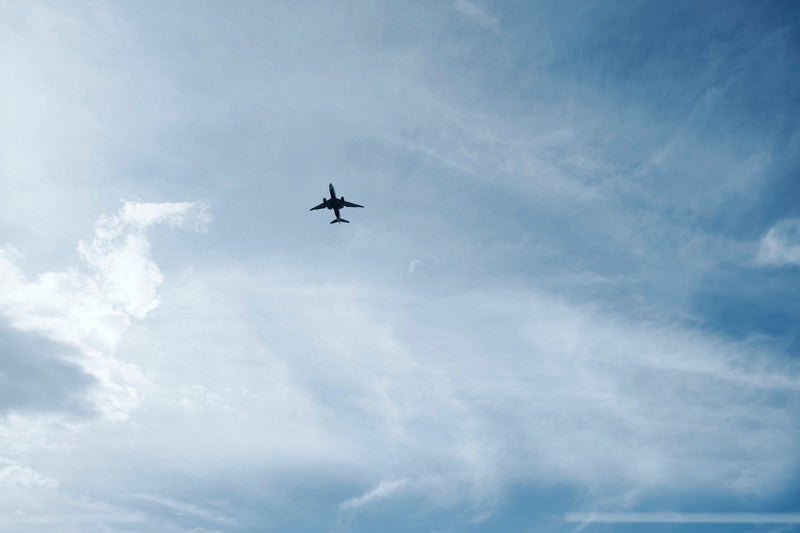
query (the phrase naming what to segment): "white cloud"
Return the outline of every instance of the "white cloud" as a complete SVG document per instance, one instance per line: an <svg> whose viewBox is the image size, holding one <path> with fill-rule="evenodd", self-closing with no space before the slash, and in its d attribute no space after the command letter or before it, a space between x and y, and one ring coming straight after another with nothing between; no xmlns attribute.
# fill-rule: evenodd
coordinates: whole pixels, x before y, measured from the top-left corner
<svg viewBox="0 0 800 533"><path fill-rule="evenodd" d="M768 266L800 265L800 218L781 220L773 226L762 239L760 245L756 259L757 263Z"/></svg>
<svg viewBox="0 0 800 533"><path fill-rule="evenodd" d="M376 487L361 495L347 500L340 505L340 510L354 510L383 499L388 498L395 494L405 486L407 482L404 478L397 480L380 482Z"/></svg>
<svg viewBox="0 0 800 533"><path fill-rule="evenodd" d="M498 18L479 5L469 0L456 0L454 7L458 12L472 20L480 26L496 33L500 33L500 24Z"/></svg>
<svg viewBox="0 0 800 533"><path fill-rule="evenodd" d="M172 100L176 94L168 75L159 69L157 59L148 54L129 17L121 16L114 7L85 5L63 10L54 5L5 2L0 17L0 61L6 73L0 80L0 90L5 96L0 103L0 195L5 199L0 215L0 228L25 244L26 251L44 255L67 243L93 221L92 216L114 199L133 193L151 195L153 191L149 180L125 175L126 162L144 153L152 154L159 149L160 135L178 119Z"/></svg>
<svg viewBox="0 0 800 533"><path fill-rule="evenodd" d="M101 218L95 226L94 239L90 244L80 243L79 252L86 262L96 273L95 278L104 296L115 306L129 315L141 319L159 304L155 292L163 282L163 277L155 263L149 259L149 246L144 231L156 223L166 223L180 227L190 222L196 230L203 231L210 220L205 205L193 203L149 203L125 202L120 213L114 216Z"/></svg>
<svg viewBox="0 0 800 533"><path fill-rule="evenodd" d="M156 461L167 460L201 472L207 462L258 464L267 469L291 463L298 473L341 468L373 487L341 505L352 509L403 490L439 505L490 504L512 484L565 483L605 495L691 489L747 494L768 492L785 483L796 464L797 436L790 432L800 397L800 376L796 365L774 358L768 347L728 341L690 329L632 321L598 308L582 307L532 289L510 292L485 290L459 295L424 295L397 288L308 283L309 273L260 265L257 271L195 271L180 274L183 283L167 288L163 311L170 321L151 320L146 336L137 332L126 353L152 354L145 362L160 377L158 394L150 396L150 416L136 419ZM197 451L191 459L181 457L188 446Z"/></svg>
<svg viewBox="0 0 800 533"><path fill-rule="evenodd" d="M199 520L226 524L230 526L236 526L235 520L215 510L209 505L202 506L175 500L157 495L143 494L137 497L141 500L156 504L177 515L186 517L187 516Z"/></svg>
<svg viewBox="0 0 800 533"><path fill-rule="evenodd" d="M707 513L699 512L691 513L669 512L573 512L565 514L564 518L565 522L586 524L597 523L621 523L642 524L651 523L664 524L668 523L689 524L800 524L800 513Z"/></svg>
<svg viewBox="0 0 800 533"><path fill-rule="evenodd" d="M0 494L12 490L25 489L34 487L53 488L57 487L59 484L58 480L49 477L43 476L26 466L17 461L0 458L0 463L6 463L5 466L0 467Z"/></svg>
<svg viewBox="0 0 800 533"><path fill-rule="evenodd" d="M159 304L156 293L164 278L150 256L150 248L145 231L156 223L167 223L178 226L193 223L195 228L202 228L210 220L203 205L188 203L170 203L154 204L125 202L116 216L101 218L95 227L94 238L90 244L80 243L79 251L88 268L44 273L30 281L15 264L17 254L9 250L0 253L0 312L8 318L14 327L34 332L78 348L83 355L78 364L100 381L101 387L93 391L96 407L107 416L121 417L139 402L138 388L144 384L145 378L135 366L116 359L112 356L122 335L129 326L132 318L140 319Z"/></svg>
<svg viewBox="0 0 800 533"><path fill-rule="evenodd" d="M316 242L299 219L275 216L305 204L303 188L335 167L379 196L401 182L438 203L458 179L471 178L490 191L509 188L544 224L520 224L515 253L538 245L541 257L512 257L507 267L538 267L544 254L561 268L564 255L586 261L586 250L563 232L584 235L612 255L633 253L669 272L577 272L595 281L652 276L672 291L678 250L692 228L654 215L689 203L698 209L732 196L718 186L718 176L740 167L733 196L748 194L765 173L769 157L743 158L736 144L681 129L669 140L675 121L647 110L651 99L615 93L613 84L596 88L563 83L547 62L569 63L554 50L564 26L546 21L523 58L497 40L450 41L468 22L498 33L501 20L476 1L457 0L454 8L422 3L397 10L412 15L398 21L392 7L349 10L323 6L310 10L281 5L194 13L189 22L180 9L149 11L128 6L82 11L35 7L35 17L9 17L0 52L11 75L0 78L4 140L0 149L0 187L11 204L0 216L18 238L28 227L61 244L63 225L74 226L106 187L120 187L127 169L131 184L162 192L184 187L212 192L229 207L225 252L247 248L247 259L233 253L198 262L165 288L145 233L155 223L202 227L207 220L198 205L126 203L117 215L102 219L79 251L87 265L30 278L11 250L0 259L0 310L18 326L81 347L81 365L101 380L95 401L107 418L127 418L127 424L96 423L77 429L54 418L9 418L0 425L0 447L47 462L30 466L102 501L115 488L136 486L162 508L212 522L191 491L223 487L246 497L284 490L271 474L278 469L315 486L355 476L368 491L341 504L356 507L414 491L435 502L489 501L509 486L555 484L591 489L592 494L670 489L759 493L781 485L796 467L796 454L797 370L766 349L669 324L655 325L566 301L561 293L523 287L507 292L485 288L479 265L469 269L448 247L471 247L473 257L505 259L461 227L469 207L487 207L486 230L511 201L507 194L473 199L468 187L461 210L410 199L402 208L423 216L377 230L386 216L349 228L362 248L343 238L339 254L327 255L330 235ZM441 290L421 292L387 280L384 267L423 252L426 238L451 267ZM532 60L500 103L491 98L495 84L521 59ZM413 40L386 38L385 19L413 29ZM365 250L381 246L396 254L385 264L363 260ZM92 516L125 516L144 523L143 515L102 508L86 511ZM693 238L692 254L707 258L707 240ZM140 168L160 168L158 179L139 180ZM212 180L215 162L225 167L226 180ZM500 267L492 272L492 287L506 282ZM293 240L309 252L294 254L286 241ZM428 180L442 169L453 172L446 180ZM254 180L253 163L271 172ZM322 270L301 270L322 256ZM108 192L114 198L131 194L125 187ZM410 162L422 164L407 177ZM605 263L593 254L590 267Z"/></svg>

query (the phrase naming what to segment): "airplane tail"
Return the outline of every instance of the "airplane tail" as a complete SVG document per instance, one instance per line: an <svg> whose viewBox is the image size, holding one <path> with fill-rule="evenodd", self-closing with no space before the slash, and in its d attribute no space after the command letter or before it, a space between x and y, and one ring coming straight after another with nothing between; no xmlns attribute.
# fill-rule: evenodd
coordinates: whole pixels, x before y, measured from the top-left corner
<svg viewBox="0 0 800 533"><path fill-rule="evenodd" d="M349 223L349 221L342 218L338 218L330 222L330 224L336 223L338 222Z"/></svg>

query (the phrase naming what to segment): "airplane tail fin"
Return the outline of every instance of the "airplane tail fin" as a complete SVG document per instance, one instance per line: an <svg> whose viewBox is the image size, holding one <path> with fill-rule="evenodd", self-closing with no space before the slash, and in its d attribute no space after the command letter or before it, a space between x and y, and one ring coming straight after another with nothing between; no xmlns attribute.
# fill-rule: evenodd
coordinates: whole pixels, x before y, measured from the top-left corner
<svg viewBox="0 0 800 533"><path fill-rule="evenodd" d="M330 224L336 223L338 222L349 223L349 221L342 218L338 218L330 222Z"/></svg>

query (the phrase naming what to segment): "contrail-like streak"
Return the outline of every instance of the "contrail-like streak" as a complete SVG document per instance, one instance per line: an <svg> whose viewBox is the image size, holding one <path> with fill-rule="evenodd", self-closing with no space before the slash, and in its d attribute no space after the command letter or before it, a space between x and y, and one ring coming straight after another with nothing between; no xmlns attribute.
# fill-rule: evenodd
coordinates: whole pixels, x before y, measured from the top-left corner
<svg viewBox="0 0 800 533"><path fill-rule="evenodd" d="M574 523L695 523L718 524L800 524L800 513L688 513L666 512L569 512L564 515L565 522Z"/></svg>

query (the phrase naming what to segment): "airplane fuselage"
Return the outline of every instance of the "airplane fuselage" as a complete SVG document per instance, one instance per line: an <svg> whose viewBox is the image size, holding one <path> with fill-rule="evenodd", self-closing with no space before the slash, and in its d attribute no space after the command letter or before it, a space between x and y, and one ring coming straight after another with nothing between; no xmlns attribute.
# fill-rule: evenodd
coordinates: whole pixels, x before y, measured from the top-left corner
<svg viewBox="0 0 800 533"><path fill-rule="evenodd" d="M330 204L335 214L337 220L341 219L340 218L339 202L336 196L335 189L332 183L329 183L330 200Z"/></svg>

